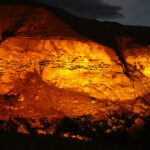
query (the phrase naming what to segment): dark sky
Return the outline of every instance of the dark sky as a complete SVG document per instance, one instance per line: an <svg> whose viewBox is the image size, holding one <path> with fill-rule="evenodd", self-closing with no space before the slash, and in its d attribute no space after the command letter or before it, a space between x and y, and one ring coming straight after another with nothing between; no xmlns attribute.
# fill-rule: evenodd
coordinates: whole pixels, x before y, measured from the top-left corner
<svg viewBox="0 0 150 150"><path fill-rule="evenodd" d="M38 1L53 5L59 7L60 7L78 16L89 18L95 18L99 20L104 20L115 21L119 22L123 24L134 25L139 25L150 26L150 0L36 0Z"/></svg>

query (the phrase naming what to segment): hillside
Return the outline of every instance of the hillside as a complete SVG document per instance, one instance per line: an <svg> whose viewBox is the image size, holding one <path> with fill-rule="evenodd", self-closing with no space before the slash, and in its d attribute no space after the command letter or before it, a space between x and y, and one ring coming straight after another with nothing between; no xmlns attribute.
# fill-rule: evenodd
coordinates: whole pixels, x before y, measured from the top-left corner
<svg viewBox="0 0 150 150"><path fill-rule="evenodd" d="M117 23L109 22L100 22L93 20L76 17L66 12L61 9L34 2L22 1L0 1L0 93L0 120L6 124L11 121L17 125L17 131L23 133L29 133L25 126L25 122L20 119L27 120L28 124L39 134L51 134L56 133L56 125L61 120L67 117L71 119L80 118L86 124L83 120L87 117L91 122L102 121L106 122L105 132L111 133L115 131L125 130L129 132L137 128L142 128L146 118L150 116L150 41L149 36L150 32L150 28L144 27L125 26ZM123 120L124 123L119 123L115 126L111 117L117 114L116 122L119 122L125 114L127 120ZM51 128L45 129L43 125L43 118L49 123L54 122ZM128 119L133 121L129 127L125 128ZM83 136L75 136L79 139L87 139ZM0 128L2 130L6 128L2 125ZM73 136L69 135L64 133L63 136ZM91 125L94 132L93 126Z"/></svg>

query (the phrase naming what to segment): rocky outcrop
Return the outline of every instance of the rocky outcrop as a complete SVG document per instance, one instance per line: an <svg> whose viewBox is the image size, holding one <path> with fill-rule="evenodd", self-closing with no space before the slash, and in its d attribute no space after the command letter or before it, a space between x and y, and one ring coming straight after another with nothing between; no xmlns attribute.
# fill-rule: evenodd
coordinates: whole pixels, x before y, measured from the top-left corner
<svg viewBox="0 0 150 150"><path fill-rule="evenodd" d="M44 117L48 118L50 120L56 118L60 119L66 117L74 118L78 116L87 115L92 115L97 120L107 120L108 116L116 113L120 115L124 113L126 114L130 113L137 114L142 117L149 116L150 109L149 105L150 81L150 46L135 42L133 37L118 37L114 38L114 46L110 46L109 42L105 46L103 42L97 42L84 34L80 33L73 29L71 25L67 24L60 18L44 8L29 6L5 6L1 5L0 8L1 19L0 30L1 35L0 52L0 120L9 120L10 118L17 118L36 119Z"/></svg>

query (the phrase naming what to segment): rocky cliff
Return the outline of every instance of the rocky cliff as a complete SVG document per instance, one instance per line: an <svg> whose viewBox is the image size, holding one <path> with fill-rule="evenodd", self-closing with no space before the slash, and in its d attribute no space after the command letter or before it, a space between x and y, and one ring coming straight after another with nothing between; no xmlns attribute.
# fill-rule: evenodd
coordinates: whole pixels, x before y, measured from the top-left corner
<svg viewBox="0 0 150 150"><path fill-rule="evenodd" d="M58 8L37 4L33 6L33 4L14 4L6 5L2 3L0 6L0 92L0 120L8 121L10 119L17 123L16 118L23 118L28 120L33 119L37 120L41 118L47 118L49 122L55 119L61 119L65 117L75 118L81 116L92 116L96 120L109 120L110 115L118 114L119 115L126 114L129 118L133 115L138 115L134 124L139 124L140 117L145 117L149 116L150 110L150 47L150 42L149 38L150 28L125 26L116 23L106 22L99 22L94 20L82 19L71 15ZM19 126L19 131L26 133L25 129ZM39 133L45 133L45 131L40 130ZM39 127L39 123L34 123ZM32 121L31 125L35 126Z"/></svg>

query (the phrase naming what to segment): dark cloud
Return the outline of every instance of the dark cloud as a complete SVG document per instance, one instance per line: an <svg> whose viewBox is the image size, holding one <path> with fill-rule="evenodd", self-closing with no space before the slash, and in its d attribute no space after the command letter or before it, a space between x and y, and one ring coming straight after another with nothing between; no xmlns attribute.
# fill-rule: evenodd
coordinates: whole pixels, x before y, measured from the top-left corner
<svg viewBox="0 0 150 150"><path fill-rule="evenodd" d="M42 2L55 6L60 7L75 15L88 18L92 18L107 19L112 19L120 17L122 17L124 16L120 13L121 7L117 6L114 6L106 3L101 0L37 0L41 2Z"/></svg>
<svg viewBox="0 0 150 150"><path fill-rule="evenodd" d="M119 22L123 24L131 25L135 25L150 26L150 0L102 0L110 4L117 5L122 7L122 13L123 13L125 17L120 19L121 18L117 19L119 18L116 18L112 20L115 21Z"/></svg>

